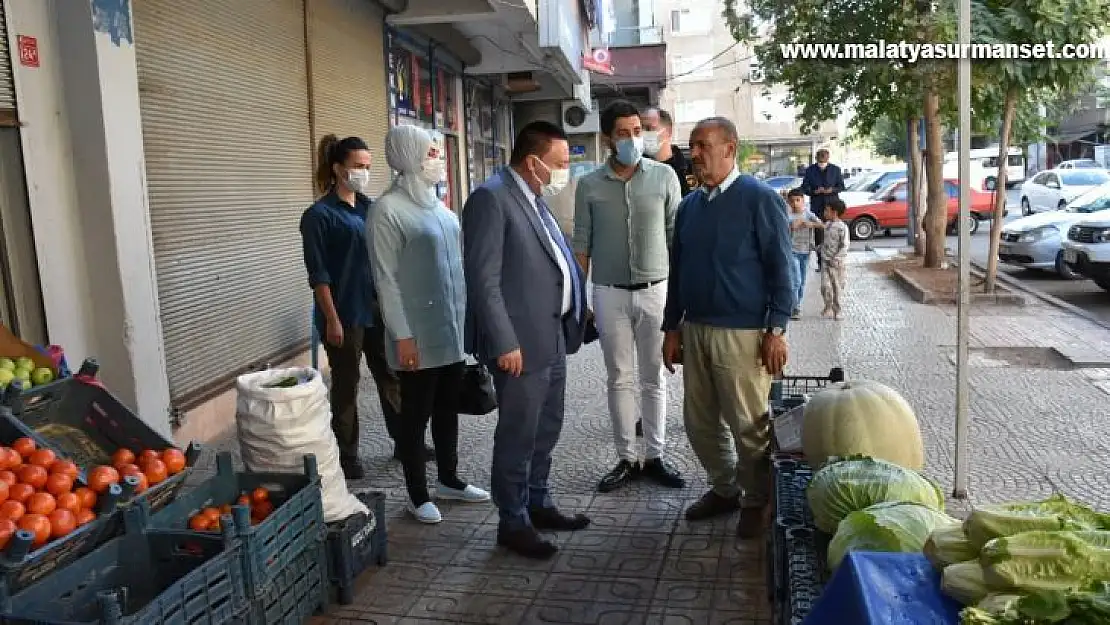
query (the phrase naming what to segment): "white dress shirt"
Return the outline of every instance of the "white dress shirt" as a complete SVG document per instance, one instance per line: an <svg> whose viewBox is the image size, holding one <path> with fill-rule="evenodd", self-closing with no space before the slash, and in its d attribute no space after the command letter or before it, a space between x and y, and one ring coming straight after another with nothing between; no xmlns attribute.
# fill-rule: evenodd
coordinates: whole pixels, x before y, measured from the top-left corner
<svg viewBox="0 0 1110 625"><path fill-rule="evenodd" d="M545 219L537 203L536 195L529 186L515 170L509 168L510 172L532 207L540 221L541 225L553 252L560 271L562 275L562 314L566 315L572 310L573 301L571 269L567 260L560 247L554 239Z"/></svg>
<svg viewBox="0 0 1110 625"><path fill-rule="evenodd" d="M727 177L723 180L721 184L709 191L708 200L712 200L718 195L727 190L729 186L739 178L740 174L738 168L734 165Z"/></svg>

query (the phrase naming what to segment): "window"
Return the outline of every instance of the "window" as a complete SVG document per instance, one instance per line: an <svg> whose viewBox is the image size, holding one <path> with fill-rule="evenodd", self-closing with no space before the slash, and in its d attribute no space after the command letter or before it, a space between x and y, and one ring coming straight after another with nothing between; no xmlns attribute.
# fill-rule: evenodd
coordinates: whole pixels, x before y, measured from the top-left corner
<svg viewBox="0 0 1110 625"><path fill-rule="evenodd" d="M783 101L784 96L780 94L757 95L752 99L753 113L753 120L755 124L793 124L796 120L796 109Z"/></svg>
<svg viewBox="0 0 1110 625"><path fill-rule="evenodd" d="M896 202L908 202L908 196L907 189L905 184L898 184L893 190L891 194Z"/></svg>
<svg viewBox="0 0 1110 625"><path fill-rule="evenodd" d="M1043 173L1034 177L1032 183L1039 185L1045 185L1049 175L1048 173Z"/></svg>
<svg viewBox="0 0 1110 625"><path fill-rule="evenodd" d="M710 33L712 28L712 10L700 9L696 10L688 9L676 9L671 11L671 28L672 34L684 36L689 35L706 35Z"/></svg>
<svg viewBox="0 0 1110 625"><path fill-rule="evenodd" d="M949 198L959 198L959 187L952 183L945 181L945 187L946 191Z"/></svg>
<svg viewBox="0 0 1110 625"><path fill-rule="evenodd" d="M1070 186L1093 186L1105 183L1110 179L1110 175L1101 170L1089 169L1078 169L1076 170L1067 172L1061 175L1064 184Z"/></svg>
<svg viewBox="0 0 1110 625"><path fill-rule="evenodd" d="M715 103L713 99L698 99L700 100L681 101L677 102L675 114L677 123L695 123L704 119L715 116Z"/></svg>
<svg viewBox="0 0 1110 625"><path fill-rule="evenodd" d="M672 56L672 78L675 80L704 80L713 78L713 56L709 54L696 54L687 56L677 55Z"/></svg>

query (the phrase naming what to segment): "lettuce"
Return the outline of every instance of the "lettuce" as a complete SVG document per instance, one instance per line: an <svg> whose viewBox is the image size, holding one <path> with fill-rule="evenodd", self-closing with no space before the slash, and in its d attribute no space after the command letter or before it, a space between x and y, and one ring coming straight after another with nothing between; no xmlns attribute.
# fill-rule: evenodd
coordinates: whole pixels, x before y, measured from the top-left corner
<svg viewBox="0 0 1110 625"><path fill-rule="evenodd" d="M965 522L964 528L969 540L975 547L980 548L992 539L1030 531L1091 530L1110 529L1110 517L1073 502L1062 495L1055 495L1042 501L1003 504L983 507L974 510Z"/></svg>
<svg viewBox="0 0 1110 625"><path fill-rule="evenodd" d="M917 552L921 550L931 533L939 526L957 524L958 521L926 505L906 502L888 502L878 504L849 514L840 522L829 546L828 557L830 570L835 570L849 551L898 552Z"/></svg>
<svg viewBox="0 0 1110 625"><path fill-rule="evenodd" d="M918 503L938 512L944 511L944 497L938 485L916 472L885 461L864 457L832 460L815 473L807 489L807 497L817 528L829 534L838 531L838 524L850 514L877 504L889 502Z"/></svg>

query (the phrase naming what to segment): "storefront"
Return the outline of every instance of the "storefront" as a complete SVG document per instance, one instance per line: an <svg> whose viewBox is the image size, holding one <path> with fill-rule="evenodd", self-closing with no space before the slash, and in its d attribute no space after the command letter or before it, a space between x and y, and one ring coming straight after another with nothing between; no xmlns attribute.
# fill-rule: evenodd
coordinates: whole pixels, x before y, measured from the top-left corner
<svg viewBox="0 0 1110 625"><path fill-rule="evenodd" d="M479 186L499 168L507 164L510 156L512 137L511 118L511 106L508 100L487 82L476 78L468 78L465 83L465 102L467 133L473 139L467 144L470 167L469 172L471 186Z"/></svg>

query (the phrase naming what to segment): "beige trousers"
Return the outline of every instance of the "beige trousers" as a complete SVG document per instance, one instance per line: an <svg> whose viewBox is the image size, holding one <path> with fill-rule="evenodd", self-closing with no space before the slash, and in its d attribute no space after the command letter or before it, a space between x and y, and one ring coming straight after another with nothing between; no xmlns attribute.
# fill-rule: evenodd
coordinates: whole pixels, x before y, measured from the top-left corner
<svg viewBox="0 0 1110 625"><path fill-rule="evenodd" d="M730 329L686 323L683 330L684 423L691 446L706 471L713 490L723 497L734 497L743 493L746 507L765 504L769 493L768 450L771 434L768 407L772 377L761 364L760 351L762 331Z"/></svg>
<svg viewBox="0 0 1110 625"><path fill-rule="evenodd" d="M821 294L824 301L824 310L837 315L841 314L841 298L845 287L846 277L845 259L838 259L834 262L825 261L821 270Z"/></svg>

